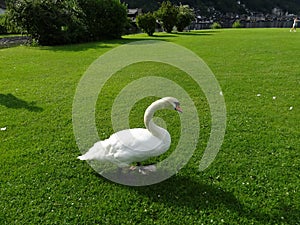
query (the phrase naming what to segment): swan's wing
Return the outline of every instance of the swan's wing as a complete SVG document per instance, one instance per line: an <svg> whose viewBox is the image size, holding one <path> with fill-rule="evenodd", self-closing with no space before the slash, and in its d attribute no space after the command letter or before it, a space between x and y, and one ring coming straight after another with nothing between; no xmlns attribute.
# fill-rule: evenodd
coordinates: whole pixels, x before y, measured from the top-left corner
<svg viewBox="0 0 300 225"><path fill-rule="evenodd" d="M120 131L112 135L108 140L104 140L110 142L110 149L109 154L117 160L121 162L126 162L130 163L133 162L142 161L151 157L159 155L168 150L171 141L169 133L167 131L164 139L162 140L154 136L146 129L137 128L135 129L129 129Z"/></svg>
<svg viewBox="0 0 300 225"><path fill-rule="evenodd" d="M154 136L146 129L138 128L134 129L123 130L118 132L112 135L108 139L95 143L93 147L89 149L89 151L83 155L78 158L84 160L90 160L109 161L120 166L126 166L133 162L140 162L154 156L158 156L168 150L171 142L170 134L165 130L165 136L162 140Z"/></svg>
<svg viewBox="0 0 300 225"><path fill-rule="evenodd" d="M122 148L127 148L127 150L138 151L149 151L154 150L167 143L169 144L170 140L170 136L166 130L166 133L165 138L162 140L151 134L147 129L137 128L135 129L129 129L120 131L112 135L112 136L108 139L117 144Z"/></svg>

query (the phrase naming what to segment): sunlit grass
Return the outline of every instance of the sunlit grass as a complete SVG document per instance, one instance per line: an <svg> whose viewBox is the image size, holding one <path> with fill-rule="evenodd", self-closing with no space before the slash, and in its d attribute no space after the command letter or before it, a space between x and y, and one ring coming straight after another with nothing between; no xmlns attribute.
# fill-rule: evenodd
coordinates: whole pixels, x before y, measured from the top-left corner
<svg viewBox="0 0 300 225"><path fill-rule="evenodd" d="M202 173L197 170L210 130L210 120L208 106L204 96L195 83L183 72L168 65L147 62L135 64L123 69L110 78L103 89L97 103L96 122L100 138L106 138L113 132L110 119L111 108L115 97L122 88L135 79L145 76L162 76L181 84L194 100L200 116L200 136L198 148L188 164L175 176L159 184L147 187L127 187L113 183L96 174L87 163L78 161L76 157L80 154L75 141L72 124L72 104L77 85L88 66L101 55L113 48L131 41L149 39L145 34L125 36L122 40L56 47L19 47L0 49L0 128L6 127L6 131L0 131L0 152L1 156L0 173L0 224L223 224L299 224L300 203L299 150L300 143L299 114L300 54L299 50L300 38L299 33L290 33L288 29L230 29L171 34L157 33L154 39L174 42L195 52L207 63L220 83L226 103L227 111L227 128L223 145L216 159L210 167ZM145 109L156 97L149 97L138 102L132 110L130 116L130 127L143 127L143 114ZM167 121L169 130L175 143L178 137L178 119L173 112L161 112L157 115Z"/></svg>

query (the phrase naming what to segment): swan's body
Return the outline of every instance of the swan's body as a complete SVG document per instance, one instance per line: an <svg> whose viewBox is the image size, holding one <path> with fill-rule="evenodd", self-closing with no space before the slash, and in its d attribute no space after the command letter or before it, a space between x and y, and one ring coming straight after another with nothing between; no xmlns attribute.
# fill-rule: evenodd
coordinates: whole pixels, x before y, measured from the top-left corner
<svg viewBox="0 0 300 225"><path fill-rule="evenodd" d="M91 160L108 161L113 163L120 167L125 167L134 162L140 162L152 157L160 155L167 151L169 149L171 142L171 138L168 131L158 126L153 122L152 118L155 112L160 109L174 109L181 112L178 100L172 97L166 97L152 103L146 110L144 116L144 122L147 129L141 128L127 129L114 133L106 140L95 143L93 147L88 150L84 155L77 157L81 160Z"/></svg>

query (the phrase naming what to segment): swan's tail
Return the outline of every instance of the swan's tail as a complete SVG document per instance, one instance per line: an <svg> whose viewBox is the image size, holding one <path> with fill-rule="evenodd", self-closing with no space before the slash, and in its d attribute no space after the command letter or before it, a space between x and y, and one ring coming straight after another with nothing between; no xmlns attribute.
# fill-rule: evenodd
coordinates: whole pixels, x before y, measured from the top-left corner
<svg viewBox="0 0 300 225"><path fill-rule="evenodd" d="M84 155L83 155L79 156L78 155L77 159L82 160L88 160L85 153Z"/></svg>
<svg viewBox="0 0 300 225"><path fill-rule="evenodd" d="M100 142L98 143L97 143L84 154L80 156L76 157L80 160L104 160L105 154L105 149Z"/></svg>

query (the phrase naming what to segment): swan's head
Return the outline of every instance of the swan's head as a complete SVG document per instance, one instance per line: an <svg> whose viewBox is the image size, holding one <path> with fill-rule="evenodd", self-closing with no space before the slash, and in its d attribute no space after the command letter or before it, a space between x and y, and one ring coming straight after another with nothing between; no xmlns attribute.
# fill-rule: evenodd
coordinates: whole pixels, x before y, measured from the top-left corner
<svg viewBox="0 0 300 225"><path fill-rule="evenodd" d="M179 101L176 98L172 97L165 97L161 99L163 100L163 101L167 103L167 105L166 103L167 108L173 109L177 111L182 113L182 109L181 109Z"/></svg>

